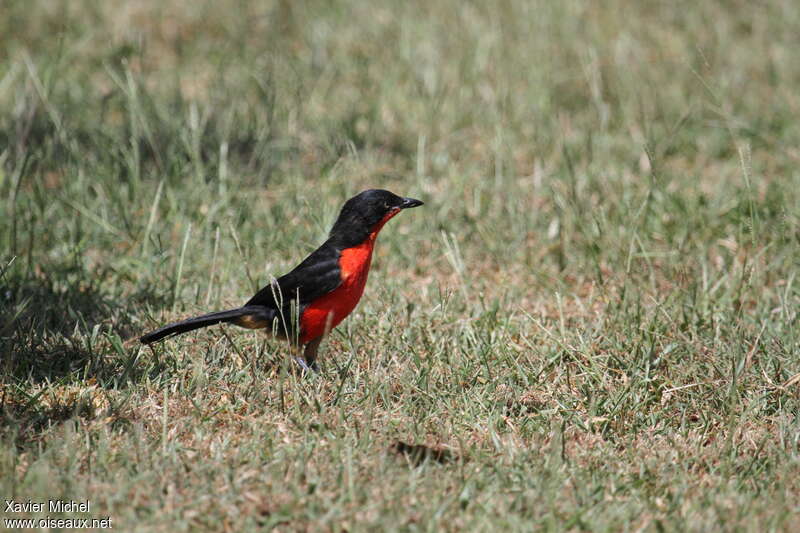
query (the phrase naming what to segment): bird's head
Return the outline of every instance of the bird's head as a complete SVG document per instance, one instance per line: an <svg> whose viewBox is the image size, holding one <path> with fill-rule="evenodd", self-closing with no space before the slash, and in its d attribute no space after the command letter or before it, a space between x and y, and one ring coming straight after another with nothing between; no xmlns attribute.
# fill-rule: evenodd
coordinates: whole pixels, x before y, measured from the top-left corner
<svg viewBox="0 0 800 533"><path fill-rule="evenodd" d="M351 198L345 203L330 233L330 237L345 240L348 247L359 244L371 235L376 235L387 221L402 210L423 205L422 201L411 198L400 197L387 190L371 189L362 192Z"/></svg>

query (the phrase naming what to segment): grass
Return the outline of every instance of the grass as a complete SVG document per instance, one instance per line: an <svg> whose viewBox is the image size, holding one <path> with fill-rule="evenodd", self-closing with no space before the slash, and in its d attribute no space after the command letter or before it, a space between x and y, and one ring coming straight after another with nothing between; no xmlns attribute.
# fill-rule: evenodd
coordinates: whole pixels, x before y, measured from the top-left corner
<svg viewBox="0 0 800 533"><path fill-rule="evenodd" d="M116 529L154 531L285 529L290 530L793 530L799 526L800 282L799 64L794 53L800 20L797 3L507 2L496 3L154 2L4 2L0 27L0 493L17 501L90 500L92 517L110 516ZM218 326L146 349L129 340L166 321L241 303L272 276L284 273L321 242L344 199L367 187L383 187L427 202L388 224L380 238L364 300L321 347L322 374L304 380L286 372L286 345L248 331ZM5 512L3 518L48 515Z"/></svg>

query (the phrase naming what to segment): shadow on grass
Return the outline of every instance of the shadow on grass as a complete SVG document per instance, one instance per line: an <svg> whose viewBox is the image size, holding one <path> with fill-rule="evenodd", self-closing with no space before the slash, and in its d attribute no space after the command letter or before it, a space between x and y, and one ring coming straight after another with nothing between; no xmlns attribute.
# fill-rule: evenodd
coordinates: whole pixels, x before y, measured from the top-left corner
<svg viewBox="0 0 800 533"><path fill-rule="evenodd" d="M88 272L75 268L60 266L48 267L47 273L27 276L7 273L0 280L0 414L0 434L21 446L37 441L50 427L76 418L91 420L108 410L108 389L124 387L143 373L134 356L116 352L108 339L110 334L125 338L130 337L137 329L131 320L144 305L163 305L165 301L146 288L119 298L102 287L116 287L110 273ZM164 365L149 365L148 372L163 371Z"/></svg>
<svg viewBox="0 0 800 533"><path fill-rule="evenodd" d="M419 444L411 444L401 441L396 441L390 446L389 451L406 457L409 462L417 466L429 461L444 464L457 460L456 454L444 446L430 446Z"/></svg>
<svg viewBox="0 0 800 533"><path fill-rule="evenodd" d="M42 446L46 441L46 435L51 428L56 428L67 422L85 423L96 420L101 424L113 429L130 427L131 421L126 398L115 397L107 390L94 384L87 385L57 385L41 388L32 393L20 387L4 385L0 389L0 441L22 450L32 445Z"/></svg>
<svg viewBox="0 0 800 533"><path fill-rule="evenodd" d="M47 270L47 275L39 274L25 277L9 275L0 280L0 350L4 355L0 367L0 381L15 382L21 385L68 380L96 378L98 383L106 382L103 378L121 372L125 362L118 357L111 357L103 334L114 333L123 339L132 336L135 331L131 318L135 313L131 310L141 308L145 303L162 306L165 301L146 288L121 298L108 293L101 288L110 274L100 272L88 273L75 268L58 266Z"/></svg>
<svg viewBox="0 0 800 533"><path fill-rule="evenodd" d="M74 418L94 419L99 411L89 401L74 394L67 396L62 393L56 399L56 392L28 397L22 394L19 390L10 392L4 389L0 413L0 435L21 446L37 440L43 432L54 426Z"/></svg>

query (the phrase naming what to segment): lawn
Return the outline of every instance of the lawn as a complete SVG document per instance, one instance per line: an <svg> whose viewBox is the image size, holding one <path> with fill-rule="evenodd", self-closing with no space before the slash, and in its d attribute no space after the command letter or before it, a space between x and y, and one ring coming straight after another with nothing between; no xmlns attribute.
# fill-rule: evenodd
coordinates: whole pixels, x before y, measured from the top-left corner
<svg viewBox="0 0 800 533"><path fill-rule="evenodd" d="M0 11L0 486L4 519L109 518L122 531L383 530L791 531L800 528L800 84L800 4L792 0L687 2L589 1L385 2L5 0ZM143 348L135 338L167 321L239 305L322 243L344 200L374 186L426 201L389 222L380 235L364 297L355 312L322 343L318 376L292 373L287 342L223 324ZM49 501L90 503L87 512L50 511Z"/></svg>

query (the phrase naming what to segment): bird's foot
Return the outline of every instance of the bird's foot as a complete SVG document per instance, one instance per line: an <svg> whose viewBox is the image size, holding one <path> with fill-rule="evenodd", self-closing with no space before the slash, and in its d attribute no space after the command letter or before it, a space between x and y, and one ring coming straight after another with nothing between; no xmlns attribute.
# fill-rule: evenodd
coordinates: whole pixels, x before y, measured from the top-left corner
<svg viewBox="0 0 800 533"><path fill-rule="evenodd" d="M294 360L298 365L301 369L303 373L318 373L318 368L316 364L316 361L312 361L310 365L306 362L304 358L300 357L295 357Z"/></svg>

